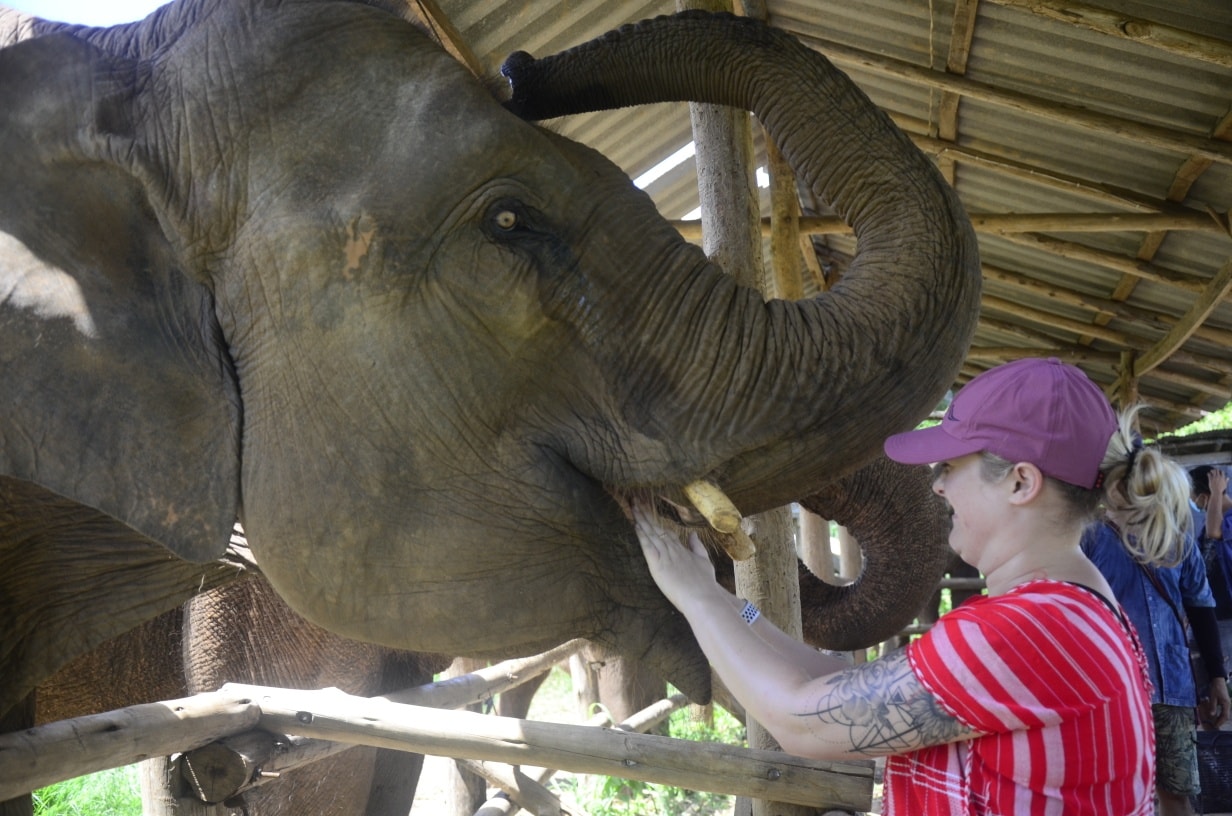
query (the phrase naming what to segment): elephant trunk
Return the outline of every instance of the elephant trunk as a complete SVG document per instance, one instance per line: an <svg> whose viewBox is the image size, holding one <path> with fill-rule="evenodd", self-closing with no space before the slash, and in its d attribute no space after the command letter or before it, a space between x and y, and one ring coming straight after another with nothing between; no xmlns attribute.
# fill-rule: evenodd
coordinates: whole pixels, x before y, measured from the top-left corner
<svg viewBox="0 0 1232 816"><path fill-rule="evenodd" d="M883 457L800 502L804 507L847 528L861 545L865 560L863 572L851 585L835 586L822 582L802 564L799 568L803 632L804 640L820 648L848 650L870 646L892 637L915 619L933 594L953 555L947 543L951 523L945 503L931 491L931 473L925 467L900 465Z"/></svg>
<svg viewBox="0 0 1232 816"><path fill-rule="evenodd" d="M655 415L669 427L704 447L698 452L743 512L754 512L776 506L870 461L885 435L911 427L934 406L956 375L978 319L980 275L975 235L959 201L933 165L853 83L821 56L785 33L742 18L691 12L632 25L566 52L537 61L522 52L512 55L502 68L512 85L511 111L531 120L650 102L687 100L736 106L754 111L802 181L853 225L859 249L841 285L809 301L764 303L757 293L737 291L702 274L684 301L671 275L639 282L658 305L645 310L662 324L637 336L656 338L629 350L628 371L644 370L649 357L667 381L696 383L697 393L675 397L685 408L657 404ZM690 348L678 325L697 327L700 318L719 327L709 336L723 339ZM698 427L715 431L700 442Z"/></svg>

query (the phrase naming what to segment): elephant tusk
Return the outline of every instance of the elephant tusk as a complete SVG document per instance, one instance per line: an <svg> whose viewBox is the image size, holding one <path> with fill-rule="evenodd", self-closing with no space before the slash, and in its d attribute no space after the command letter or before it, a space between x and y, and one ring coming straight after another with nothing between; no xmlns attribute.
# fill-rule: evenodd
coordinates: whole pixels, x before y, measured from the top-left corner
<svg viewBox="0 0 1232 816"><path fill-rule="evenodd" d="M719 487L711 482L699 480L684 486L683 491L695 508L720 535L719 541L729 556L736 560L743 560L752 556L756 551L754 544L741 527L742 516L739 511Z"/></svg>

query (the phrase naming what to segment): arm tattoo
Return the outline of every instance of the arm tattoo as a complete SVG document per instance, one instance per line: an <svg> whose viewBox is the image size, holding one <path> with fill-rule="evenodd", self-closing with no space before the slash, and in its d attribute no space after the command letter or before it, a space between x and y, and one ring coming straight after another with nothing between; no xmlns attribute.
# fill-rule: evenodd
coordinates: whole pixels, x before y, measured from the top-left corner
<svg viewBox="0 0 1232 816"><path fill-rule="evenodd" d="M797 716L814 719L818 727L816 733L819 739L835 725L845 728L855 751L870 756L897 754L928 746L944 744L978 735L942 708L911 671L904 649L886 657L842 671L828 679L813 711L800 712Z"/></svg>

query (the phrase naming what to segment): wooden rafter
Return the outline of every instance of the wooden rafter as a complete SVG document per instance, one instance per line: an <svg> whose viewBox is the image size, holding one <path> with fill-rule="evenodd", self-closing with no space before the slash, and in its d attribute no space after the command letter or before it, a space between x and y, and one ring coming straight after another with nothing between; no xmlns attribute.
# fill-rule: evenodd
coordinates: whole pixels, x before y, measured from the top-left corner
<svg viewBox="0 0 1232 816"><path fill-rule="evenodd" d="M438 41L442 47L476 76L483 76L485 72L482 64L435 0L405 0L408 11L412 19L416 21Z"/></svg>
<svg viewBox="0 0 1232 816"><path fill-rule="evenodd" d="M1124 14L1116 11L1065 0L988 0L1001 5L1014 7L1070 25L1081 26L1115 38L1136 42L1179 56L1203 61L1225 67L1232 67L1232 43Z"/></svg>
<svg viewBox="0 0 1232 816"><path fill-rule="evenodd" d="M1115 207L1124 207L1144 212L1197 212L1167 200L1149 197L1134 191L1050 171L1038 166L1024 163L1012 157L1000 154L993 148L978 150L969 147L950 144L940 140L914 134L910 137L918 147L940 161L947 158L978 166L1023 182L1077 195Z"/></svg>
<svg viewBox="0 0 1232 816"><path fill-rule="evenodd" d="M1232 289L1232 260L1228 260L1218 272L1188 311L1164 338L1151 349L1134 361L1134 376L1139 377L1152 370L1165 360L1183 344L1206 319L1219 301L1223 300Z"/></svg>
<svg viewBox="0 0 1232 816"><path fill-rule="evenodd" d="M837 65L892 77L929 88L936 88L1016 111L1035 118L1081 128L1117 139L1172 151L1185 155L1194 155L1224 164L1232 164L1232 144L1178 130L1126 119L1071 105L1067 105L912 64L811 37L801 37Z"/></svg>
<svg viewBox="0 0 1232 816"><path fill-rule="evenodd" d="M1038 232L1147 232L1159 230L1173 230L1207 232L1219 234L1227 234L1226 215L1218 215L1190 210L1186 212L1158 213L969 213L975 232L990 234L1012 234ZM809 234L851 234L851 227L839 217L808 216L800 218L800 230ZM692 239L700 232L696 221L673 221L680 234ZM762 227L763 235L770 236L771 219L764 217Z"/></svg>

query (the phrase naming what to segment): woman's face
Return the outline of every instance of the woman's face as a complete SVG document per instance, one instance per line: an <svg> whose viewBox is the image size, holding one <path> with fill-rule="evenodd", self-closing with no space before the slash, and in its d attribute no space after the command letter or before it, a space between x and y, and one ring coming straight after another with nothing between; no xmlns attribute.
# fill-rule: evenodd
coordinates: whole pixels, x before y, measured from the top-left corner
<svg viewBox="0 0 1232 816"><path fill-rule="evenodd" d="M977 453L939 463L934 468L933 490L947 502L951 509L952 523L949 539L950 548L967 563L976 566L984 545L1004 522L1001 505L1003 501L996 489L996 483L984 480L981 455Z"/></svg>

